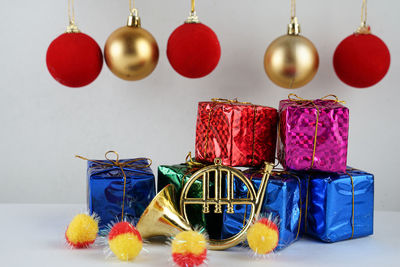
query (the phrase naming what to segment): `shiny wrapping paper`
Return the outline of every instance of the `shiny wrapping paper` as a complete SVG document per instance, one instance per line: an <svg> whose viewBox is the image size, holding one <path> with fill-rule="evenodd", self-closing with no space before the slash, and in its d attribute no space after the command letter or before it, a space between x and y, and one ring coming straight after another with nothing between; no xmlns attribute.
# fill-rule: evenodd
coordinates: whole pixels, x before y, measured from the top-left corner
<svg viewBox="0 0 400 267"><path fill-rule="evenodd" d="M352 169L348 169L346 173L321 173L297 172L297 174L302 180L302 186L306 192L308 187L308 196L307 213L305 229L306 233L316 238L326 242L335 242L348 239L361 237L373 234L374 185L374 175L360 170ZM350 176L352 176L354 187L354 225L353 222L353 189ZM305 203L302 210L306 210Z"/></svg>
<svg viewBox="0 0 400 267"><path fill-rule="evenodd" d="M280 116L279 128L278 155L280 162L286 169L299 170L314 170L330 172L344 172L346 169L349 121L349 110L337 101L332 100L296 101L287 99L280 102L279 112ZM319 114L318 122L316 142L314 146L314 137L315 139L317 117ZM314 147L315 151L314 160L313 157Z"/></svg>
<svg viewBox="0 0 400 267"><path fill-rule="evenodd" d="M200 162L205 162L212 163L216 157L221 158L223 165L232 166L258 166L266 162L274 162L276 147L277 123L278 119L277 110L273 108L237 102L223 102L211 101L209 102L199 102L196 131L196 160Z"/></svg>
<svg viewBox="0 0 400 267"><path fill-rule="evenodd" d="M194 166L187 163L171 165L162 165L158 167L158 183L157 187L159 192L166 186L170 184L174 185L177 190L179 197L185 184L189 179L193 173L205 166L201 165ZM202 213L202 205L188 205L187 210L188 218L192 226L199 228L206 228L209 236L213 238L219 237L221 232L222 216L221 214L214 214L212 209L210 209L210 213L206 214ZM188 197L202 198L203 192L202 181L197 179L188 192ZM211 176L210 183L211 191L213 191L214 184L212 174ZM179 198L176 204L179 208Z"/></svg>
<svg viewBox="0 0 400 267"><path fill-rule="evenodd" d="M301 181L297 176L289 173L284 173L276 174L273 173L269 179L265 196L261 212L262 215L267 216L271 214L273 217L278 219L279 241L276 250L282 249L288 246L292 243L300 238L302 234L300 226L302 213L301 209L302 205L301 186ZM225 207L223 215L224 222L222 230L222 238L226 238L232 236L240 231L249 218L251 208L250 205L234 205L234 214L227 214ZM234 186L235 194L235 198L246 198L248 190L246 186L239 179L235 179ZM262 177L261 173L254 174L255 170L244 172L245 176L251 179L254 186L257 192L260 185Z"/></svg>
<svg viewBox="0 0 400 267"><path fill-rule="evenodd" d="M87 173L88 179L88 205L90 212L95 212L100 218L99 227L100 231L105 230L107 225L112 221L121 220L124 185L124 178L120 168L117 166L106 166L96 162L88 161L88 169ZM125 197L124 206L124 219L136 223L144 211L155 195L155 177L150 167L142 168L135 168L134 164L143 165L147 165L148 161L144 159L136 162L128 167L123 167L126 177ZM98 160L98 162L110 163L110 161L104 160ZM118 162L123 163L130 160L121 160Z"/></svg>

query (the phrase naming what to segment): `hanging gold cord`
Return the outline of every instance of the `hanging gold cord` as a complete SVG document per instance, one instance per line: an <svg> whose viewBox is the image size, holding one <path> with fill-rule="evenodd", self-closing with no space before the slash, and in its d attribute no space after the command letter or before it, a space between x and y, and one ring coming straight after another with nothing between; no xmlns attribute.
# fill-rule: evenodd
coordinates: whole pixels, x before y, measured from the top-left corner
<svg viewBox="0 0 400 267"><path fill-rule="evenodd" d="M141 21L139 15L138 16L138 11L135 7L135 1L133 0L129 0L129 8L130 14L128 18L127 25L127 26L134 27L141 27Z"/></svg>
<svg viewBox="0 0 400 267"><path fill-rule="evenodd" d="M370 34L370 28L367 24L367 0L363 0L362 2L361 13L361 23L359 27L357 28L356 33L361 34Z"/></svg>
<svg viewBox="0 0 400 267"><path fill-rule="evenodd" d="M199 23L199 20L196 14L195 7L195 0L191 0L191 9L190 14L189 16L185 22L186 23Z"/></svg>
<svg viewBox="0 0 400 267"><path fill-rule="evenodd" d="M195 11L195 0L191 0L191 13L194 13Z"/></svg>
<svg viewBox="0 0 400 267"><path fill-rule="evenodd" d="M286 32L290 35L296 35L300 34L300 26L298 23L298 21L296 15L296 0L291 0L291 13L290 22L288 26L288 32Z"/></svg>
<svg viewBox="0 0 400 267"><path fill-rule="evenodd" d="M75 19L74 4L74 0L68 0L68 12L69 22L70 26L71 24L75 24Z"/></svg>
<svg viewBox="0 0 400 267"><path fill-rule="evenodd" d="M135 1L133 0L129 0L129 10L132 12L135 8Z"/></svg>
<svg viewBox="0 0 400 267"><path fill-rule="evenodd" d="M367 18L367 0L363 0L362 4L361 15L361 26L367 26L367 22L366 24Z"/></svg>
<svg viewBox="0 0 400 267"><path fill-rule="evenodd" d="M68 0L68 14L69 24L67 28L67 33L78 33L79 31L79 30L75 23L75 19L74 4L74 0Z"/></svg>
<svg viewBox="0 0 400 267"><path fill-rule="evenodd" d="M291 0L291 19L294 19L296 16L296 0Z"/></svg>

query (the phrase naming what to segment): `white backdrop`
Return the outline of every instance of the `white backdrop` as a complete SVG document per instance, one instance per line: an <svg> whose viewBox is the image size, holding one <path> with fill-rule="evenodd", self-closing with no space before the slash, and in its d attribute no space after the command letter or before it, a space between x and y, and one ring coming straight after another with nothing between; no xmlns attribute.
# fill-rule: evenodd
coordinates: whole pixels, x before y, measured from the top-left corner
<svg viewBox="0 0 400 267"><path fill-rule="evenodd" d="M285 33L290 11L289 1L257 0L248 1L230 0L197 0L197 11L201 21L214 29L221 43L222 57L216 70L206 78L195 80L185 79L172 70L165 55L166 43L170 33L187 18L190 6L190 0L136 0L142 20L142 26L154 35L160 47L160 61L152 75L140 82L126 82L115 77L105 65L98 79L89 86L78 89L63 87L51 78L45 64L46 49L52 40L64 31L67 24L67 1L42 0L38 1L9 1L2 1L0 31L0 146L1 152L0 202L85 203L86 177L86 162L74 158L75 154L101 159L106 151L112 149L118 151L122 157L148 156L154 160L153 171L160 164L171 164L183 161L186 153L194 148L197 102L215 97L233 98L276 107L280 99L286 98L290 91L279 88L269 81L263 70L263 55L268 44L277 37ZM400 210L399 127L398 113L400 75L399 70L400 45L399 34L400 21L398 17L400 1L368 1L368 20L373 32L386 42L391 52L392 60L389 72L382 82L371 88L364 90L349 88L338 80L332 66L332 55L337 44L359 26L362 0L302 0L298 0L297 11L303 34L315 43L320 55L320 70L311 83L294 92L305 98L316 98L332 93L347 101L350 112L350 132L348 164L372 172L376 178L375 204L377 209ZM128 0L75 0L76 21L82 31L89 34L103 47L106 39L111 32L127 22Z"/></svg>

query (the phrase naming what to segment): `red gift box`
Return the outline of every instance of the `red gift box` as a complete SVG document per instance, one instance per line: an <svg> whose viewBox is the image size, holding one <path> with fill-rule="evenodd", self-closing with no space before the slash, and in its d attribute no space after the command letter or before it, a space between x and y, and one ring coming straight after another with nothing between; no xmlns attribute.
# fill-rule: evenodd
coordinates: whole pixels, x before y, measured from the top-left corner
<svg viewBox="0 0 400 267"><path fill-rule="evenodd" d="M257 166L262 165L265 161L274 163L276 147L277 128L278 114L276 109L269 107L256 105L246 102L240 102L236 100L218 99L212 99L212 101L203 102L199 102L196 131L196 139L195 156L197 161L212 163L216 157L221 158L223 165L234 166Z"/></svg>

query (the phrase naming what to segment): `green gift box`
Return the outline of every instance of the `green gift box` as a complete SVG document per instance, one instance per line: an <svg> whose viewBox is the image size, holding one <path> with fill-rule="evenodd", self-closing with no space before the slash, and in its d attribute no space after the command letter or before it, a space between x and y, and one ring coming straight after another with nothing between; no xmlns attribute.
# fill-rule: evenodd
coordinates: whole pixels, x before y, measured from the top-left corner
<svg viewBox="0 0 400 267"><path fill-rule="evenodd" d="M170 184L174 185L178 193L179 197L184 186L192 175L193 174L200 169L206 166L196 162L190 161L189 162L175 165L160 165L158 168L158 177L157 192L161 191L166 186ZM196 204L187 206L187 214L191 225L197 229L205 228L207 231L210 238L219 238L221 233L222 225L222 214L213 213L213 209L210 209L210 213L204 214L202 204ZM203 194L203 184L201 180L196 180L189 190L188 197L198 198L202 198ZM210 177L210 191L214 191L214 186L213 177ZM178 207L180 203L176 203Z"/></svg>

